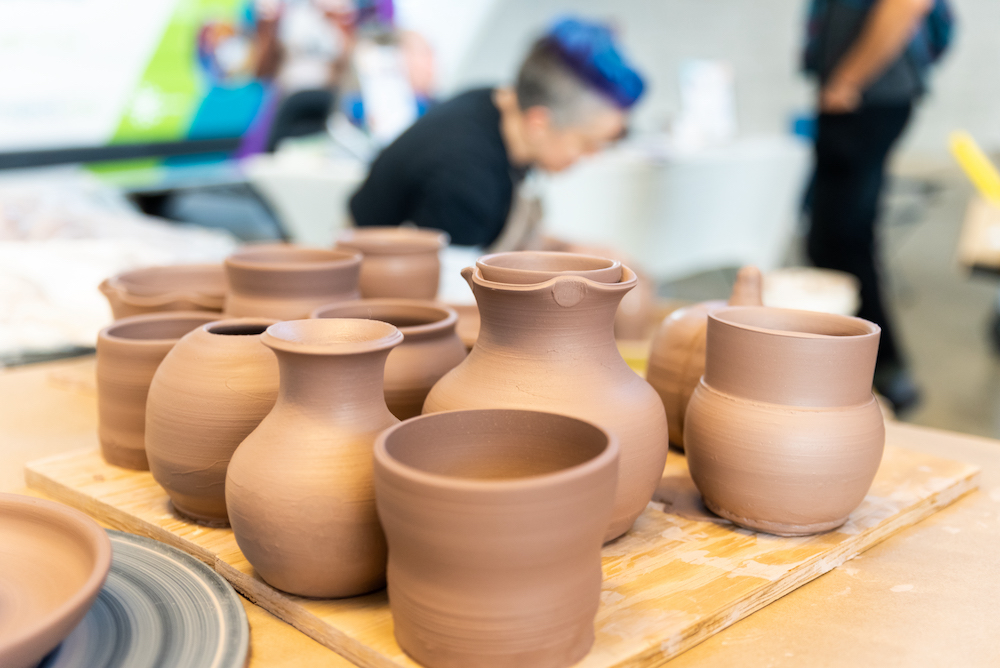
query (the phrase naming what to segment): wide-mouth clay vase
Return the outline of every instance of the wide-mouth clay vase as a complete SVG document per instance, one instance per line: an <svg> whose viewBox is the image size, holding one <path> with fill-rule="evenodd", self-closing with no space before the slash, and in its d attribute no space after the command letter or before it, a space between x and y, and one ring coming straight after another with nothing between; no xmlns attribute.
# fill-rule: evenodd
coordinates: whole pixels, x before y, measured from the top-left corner
<svg viewBox="0 0 1000 668"><path fill-rule="evenodd" d="M148 313L167 311L201 311L222 312L226 290L226 276L221 264L195 264L147 267L123 272L102 282L99 288L109 302L115 319Z"/></svg>
<svg viewBox="0 0 1000 668"><path fill-rule="evenodd" d="M458 336L456 330L458 315L453 309L441 303L422 300L394 299L363 299L320 308L312 313L312 318L352 318L378 320L396 326L403 335L404 341L390 352L385 366L384 385L385 399L390 411L401 421L420 414L427 395L438 380L466 357L467 349Z"/></svg>
<svg viewBox="0 0 1000 668"><path fill-rule="evenodd" d="M433 299L437 296L440 274L439 251L449 244L449 235L437 230L408 227L354 227L341 235L336 244L337 249L359 252L363 255L360 278L360 290L362 298L394 298Z"/></svg>
<svg viewBox="0 0 1000 668"><path fill-rule="evenodd" d="M505 667L558 668L573 665L587 654L594 640L594 618L599 605L602 578L601 546L611 514L617 478L618 447L613 436L593 423L552 413L503 409L447 412L413 418L380 434L375 446L375 482L378 511L389 544L388 593L396 639L407 654L427 668Z"/></svg>
<svg viewBox="0 0 1000 668"><path fill-rule="evenodd" d="M463 270L478 303L482 326L476 343L467 358L435 384L424 405L424 414L459 409L504 408L551 411L591 421L610 431L618 440L621 454L615 506L606 539L611 540L626 532L645 508L661 479L668 448L668 430L663 404L653 388L627 365L619 352L613 334L614 317L622 296L636 285L636 275L620 264L621 281L604 283L582 276L562 274L567 266L584 266L608 261L594 257L555 258L546 279L541 254L531 253L530 267L522 277L508 265L503 273L510 283L487 280L479 266ZM544 281L528 283L541 272ZM512 260L505 260L504 265L517 264ZM570 254L548 253L550 257Z"/></svg>
<svg viewBox="0 0 1000 668"><path fill-rule="evenodd" d="M882 458L885 431L882 413L872 393L872 381L881 328L869 321L847 316L765 307L731 307L708 315L706 370L687 407L684 440L690 472L709 510L741 526L780 535L804 535L830 530L842 525L867 494Z"/></svg>
<svg viewBox="0 0 1000 668"><path fill-rule="evenodd" d="M136 470L149 470L144 441L146 400L150 384L159 365L178 340L195 328L218 319L218 313L187 311L175 311L134 316L119 320L99 332L97 340L96 376L98 395L98 433L103 457L109 464Z"/></svg>
<svg viewBox="0 0 1000 668"><path fill-rule="evenodd" d="M660 396L667 414L671 444L682 449L685 414L688 402L705 370L706 348L706 334L709 314L730 306L761 306L762 277L757 267L746 266L739 271L728 302L717 300L698 303L676 310L664 320L652 342L646 378Z"/></svg>
<svg viewBox="0 0 1000 668"><path fill-rule="evenodd" d="M257 247L247 247L232 254L224 261L229 283L224 312L229 317L261 317L285 320L308 318L311 311L323 305L359 298L358 284L361 261L359 253L276 244L269 244Z"/></svg>
<svg viewBox="0 0 1000 668"><path fill-rule="evenodd" d="M520 251L499 253L483 256L477 260L476 265L484 279L494 282L514 284L533 284L542 282L558 276L579 276L603 283L617 283L621 281L623 273L621 262L612 259L572 253L549 251Z"/></svg>
<svg viewBox="0 0 1000 668"><path fill-rule="evenodd" d="M377 434L399 422L388 410L383 395L383 372L389 352L403 341L403 335L394 327L381 321L353 319L314 319L284 322L271 326L260 339L277 355L281 379L279 396L274 408L236 450L229 467L225 494L234 535L243 553L266 583L295 595L325 598L354 596L381 588L385 584L386 543L376 512L372 473L372 448Z"/></svg>
<svg viewBox="0 0 1000 668"><path fill-rule="evenodd" d="M174 508L179 514L200 523L216 526L228 525L225 490L226 470L237 447L272 409L278 394L278 365L274 355L261 341L261 335L276 320L264 318L240 318L215 321L197 328L183 337L163 359L151 382L146 405L145 442L149 468L154 478L169 494Z"/></svg>
<svg viewBox="0 0 1000 668"><path fill-rule="evenodd" d="M112 547L106 532L95 522L81 512L55 502L13 494L0 494L0 639L0 666L7 668L33 668L77 626L95 601L111 567Z"/></svg>

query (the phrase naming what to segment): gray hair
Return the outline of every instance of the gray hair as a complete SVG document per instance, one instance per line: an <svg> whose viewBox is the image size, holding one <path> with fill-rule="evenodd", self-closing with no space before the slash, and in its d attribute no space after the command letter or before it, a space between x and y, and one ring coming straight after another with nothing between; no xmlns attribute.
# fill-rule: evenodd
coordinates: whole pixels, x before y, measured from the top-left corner
<svg viewBox="0 0 1000 668"><path fill-rule="evenodd" d="M579 124L591 117L597 112L616 107L613 102L586 82L568 67L554 44L548 38L544 37L535 41L521 66L516 80L515 89L519 107L523 111L535 106L541 106L549 109L554 125L561 128Z"/></svg>

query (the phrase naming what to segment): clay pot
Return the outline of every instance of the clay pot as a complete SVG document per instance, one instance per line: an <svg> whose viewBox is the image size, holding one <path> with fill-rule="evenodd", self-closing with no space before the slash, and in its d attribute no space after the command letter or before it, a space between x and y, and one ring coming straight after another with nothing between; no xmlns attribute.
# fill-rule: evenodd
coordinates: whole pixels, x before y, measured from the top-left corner
<svg viewBox="0 0 1000 668"><path fill-rule="evenodd" d="M320 308L312 313L312 318L358 318L382 321L396 326L404 337L403 343L390 352L385 366L384 385L385 399L390 411L399 419L404 420L420 414L427 395L437 381L466 357L467 349L456 333L457 313L443 304L430 301L398 299L365 299Z"/></svg>
<svg viewBox="0 0 1000 668"><path fill-rule="evenodd" d="M71 632L83 618L96 599L110 570L112 553L111 544L106 532L95 522L81 512L51 501L13 494L0 494L0 613L0 666L7 668L30 668L35 666Z"/></svg>
<svg viewBox="0 0 1000 668"><path fill-rule="evenodd" d="M439 251L449 244L448 234L436 230L394 226L390 227L367 227L350 229L339 238L336 247L343 250L363 253L360 280L360 290L362 298L394 298L433 299L437 296L440 273Z"/></svg>
<svg viewBox="0 0 1000 668"><path fill-rule="evenodd" d="M316 319L284 322L269 327L261 339L277 355L281 377L280 394L273 410L237 449L229 468L225 491L233 530L241 551L262 578L272 586L297 595L315 597L344 597L366 593L385 585L386 543L376 514L372 475L372 448L377 433L399 422L389 411L383 397L383 372L390 350L402 342L404 336L393 326L379 321L348 319Z"/></svg>
<svg viewBox="0 0 1000 668"><path fill-rule="evenodd" d="M606 537L608 541L626 532L646 506L661 478L668 448L667 423L662 403L654 390L627 365L617 349L613 335L613 321L621 297L636 285L635 273L621 266L621 282L603 283L585 277L561 274L569 262L560 257L552 276L540 283L528 284L528 277L513 275L510 266L502 273L512 282L500 283L485 279L480 266L462 271L475 293L481 317L480 335L468 358L436 383L425 402L424 413L473 408L515 408L552 411L593 421L617 437L621 451L618 484L613 518ZM583 256L576 265L595 264L603 259ZM545 264L535 264L528 274L535 278ZM533 262L544 254L530 253Z"/></svg>
<svg viewBox="0 0 1000 668"><path fill-rule="evenodd" d="M749 266L740 269L728 303L720 300L699 303L676 310L663 321L652 343L647 372L647 379L660 396L667 414L671 444L683 450L683 435L687 405L705 369L706 332L709 314L730 306L761 306L761 272L755 267Z"/></svg>
<svg viewBox="0 0 1000 668"><path fill-rule="evenodd" d="M275 320L260 318L219 320L200 327L183 337L165 357L154 375L147 397L145 439L149 468L157 482L167 491L177 512L195 521L212 525L228 524L225 493L226 470L235 449L272 409L278 392L278 365L273 353L262 344L260 336Z"/></svg>
<svg viewBox="0 0 1000 668"><path fill-rule="evenodd" d="M98 397L98 433L104 458L110 464L136 470L148 470L144 439L146 399L150 383L160 363L178 340L193 329L217 319L219 314L201 312L171 312L140 315L119 320L98 333L96 370Z"/></svg>
<svg viewBox="0 0 1000 668"><path fill-rule="evenodd" d="M358 284L361 256L356 253L273 244L241 249L226 259L225 266L230 287L226 297L225 314L231 317L262 317L283 320L307 318L311 311L323 305L359 298Z"/></svg>
<svg viewBox="0 0 1000 668"><path fill-rule="evenodd" d="M441 413L411 419L380 434L375 447L375 481L378 512L389 544L388 591L395 636L401 647L416 661L430 668L500 667L557 668L573 665L587 654L594 640L593 621L598 608L601 588L601 546L611 515L616 486L618 449L614 438L594 424L562 415L521 410L476 410Z"/></svg>
<svg viewBox="0 0 1000 668"><path fill-rule="evenodd" d="M99 288L109 302L115 319L148 313L167 311L209 311L218 313L222 310L226 289L226 280L222 266L214 264L198 264L149 267L123 272L102 282Z"/></svg>
<svg viewBox="0 0 1000 668"><path fill-rule="evenodd" d="M622 279L622 266L619 261L600 257L571 253L543 251L521 251L500 253L484 256L478 259L476 265L485 280L501 283L516 284L531 284L540 283L558 276L575 276L587 278L600 283L619 283Z"/></svg>
<svg viewBox="0 0 1000 668"><path fill-rule="evenodd" d="M813 534L840 526L865 497L881 461L884 441L884 420L871 390L880 329L873 323L854 317L763 307L736 307L717 311L708 316L706 371L688 405L684 438L690 472L708 508L723 517L748 528L783 535Z"/></svg>

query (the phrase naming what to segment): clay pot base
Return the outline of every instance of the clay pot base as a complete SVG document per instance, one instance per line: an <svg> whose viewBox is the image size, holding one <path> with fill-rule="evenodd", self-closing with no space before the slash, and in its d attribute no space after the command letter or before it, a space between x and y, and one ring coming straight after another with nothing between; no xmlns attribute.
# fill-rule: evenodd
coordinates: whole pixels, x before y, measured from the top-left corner
<svg viewBox="0 0 1000 668"><path fill-rule="evenodd" d="M170 500L168 504L170 511L180 519L187 522L211 528L229 528L230 526L228 519L224 520L216 517L202 516L182 510L174 501Z"/></svg>
<svg viewBox="0 0 1000 668"><path fill-rule="evenodd" d="M791 537L806 536L830 531L843 525L847 520L848 516L830 522L802 525L786 524L746 518L731 513L717 506L707 498L703 498L703 502L706 508L715 514L735 524L748 529L784 537Z"/></svg>

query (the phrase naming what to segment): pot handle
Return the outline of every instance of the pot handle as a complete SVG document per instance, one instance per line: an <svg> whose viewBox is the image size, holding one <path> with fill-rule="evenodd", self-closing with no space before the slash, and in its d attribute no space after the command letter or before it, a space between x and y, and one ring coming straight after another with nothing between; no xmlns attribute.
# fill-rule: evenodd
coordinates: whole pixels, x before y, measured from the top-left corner
<svg viewBox="0 0 1000 668"><path fill-rule="evenodd" d="M576 306L586 297L588 290L588 280L575 276L562 276L555 279L551 287L551 291L554 300L560 307L569 308Z"/></svg>

